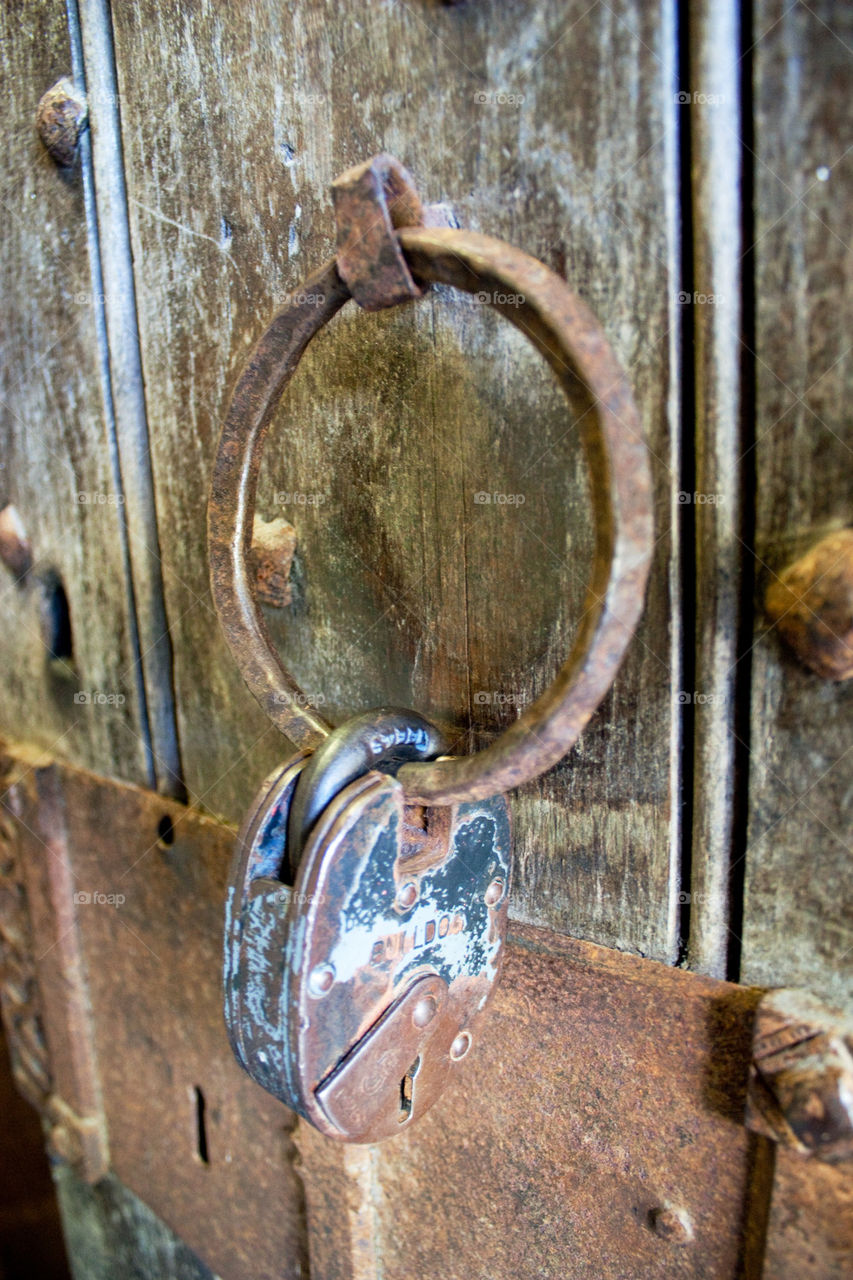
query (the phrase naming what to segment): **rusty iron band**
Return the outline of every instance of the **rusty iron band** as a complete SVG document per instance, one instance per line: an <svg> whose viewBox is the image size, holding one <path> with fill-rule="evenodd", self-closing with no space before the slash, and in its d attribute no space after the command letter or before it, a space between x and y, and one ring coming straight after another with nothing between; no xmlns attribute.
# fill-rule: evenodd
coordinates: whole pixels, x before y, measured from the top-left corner
<svg viewBox="0 0 853 1280"><path fill-rule="evenodd" d="M590 471L595 525L595 557L583 612L571 653L548 690L489 747L475 755L404 764L398 774L409 803L444 804L486 798L530 780L552 767L567 753L608 690L639 620L652 551L651 484L648 455L627 379L592 312L543 264L506 243L465 230L408 226L395 231L412 277L423 283L443 283L471 293L489 292L497 299L492 305L527 336L547 360L572 404L584 404L578 422ZM302 284L301 300L278 313L257 345L237 385L221 435L214 468L208 514L209 549L213 595L223 631L247 685L273 723L299 747L316 747L330 728L309 705L273 648L255 598L249 560L258 474L265 435L283 393L312 337L338 312L351 295L333 259ZM521 306L500 304L507 293L525 298Z"/></svg>

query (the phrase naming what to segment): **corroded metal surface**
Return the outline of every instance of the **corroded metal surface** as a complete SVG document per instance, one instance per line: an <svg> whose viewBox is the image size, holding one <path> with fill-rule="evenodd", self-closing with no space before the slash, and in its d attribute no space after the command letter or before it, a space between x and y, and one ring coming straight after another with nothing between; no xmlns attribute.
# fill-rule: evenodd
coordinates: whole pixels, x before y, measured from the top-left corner
<svg viewBox="0 0 853 1280"><path fill-rule="evenodd" d="M36 114L36 125L41 141L52 158L58 165L71 166L76 156L79 136L87 121L88 109L86 101L68 78L62 78L46 91L39 102Z"/></svg>
<svg viewBox="0 0 853 1280"><path fill-rule="evenodd" d="M437 1099L446 1082L450 1061L448 1051L456 1030L451 1021L442 1052L434 1045L434 1033L444 1024L448 986L438 975L423 976L383 1013L367 1034L315 1090L318 1104L337 1134L344 1134L358 1142L369 1143L402 1131L400 1126L410 1124ZM423 1076L436 1073L434 1067L440 1067L440 1079L425 1081Z"/></svg>
<svg viewBox="0 0 853 1280"><path fill-rule="evenodd" d="M21 757L10 798L20 807L9 831L35 885L63 844L77 901L76 916L114 1170L222 1276L234 1280L307 1275L304 1184L315 1276L374 1278L380 1266L388 1280L435 1273L452 1280L513 1280L518 1277L671 1280L759 1273L742 1267L753 1217L764 1214L762 1183L749 1184L757 1155L773 1145L747 1132L742 1122L756 1008L762 994L519 925L507 941L503 980L476 1046L430 1113L395 1142L367 1148L330 1142L309 1125L298 1125L299 1177L295 1170L291 1117L253 1085L233 1060L219 1011L219 922L232 831L149 792ZM779 1147L766 1276L836 1277L850 1274L849 1181L844 1166L828 1166ZM36 936L18 942L19 955L28 965L54 939L57 915L36 914ZM60 986L47 1013L41 1063L53 1074L54 1021L64 1018ZM4 898L4 937L20 916ZM34 825L43 804L48 827Z"/></svg>
<svg viewBox="0 0 853 1280"><path fill-rule="evenodd" d="M29 882L49 876L57 855L56 808L41 810L51 791L62 812L68 875L63 911L80 948L113 1171L220 1275L231 1280L300 1280L307 1274L301 1187L293 1167L292 1115L256 1088L233 1059L221 1014L221 914L234 832L155 794L53 764L24 775L10 796L21 807L15 829ZM80 1050L79 1031L70 1026L65 1002L75 995L64 972L54 976L51 1002L45 1002L45 1030L52 1079L59 1080ZM68 942L57 938L56 923L43 914L35 918L34 948L40 968Z"/></svg>
<svg viewBox="0 0 853 1280"><path fill-rule="evenodd" d="M326 1280L366 1280L380 1269L387 1280L439 1274L445 1280L589 1280L688 1280L739 1276L749 1227L745 1208L754 1142L741 1124L753 1017L760 992L690 974L527 927L512 926L503 976L479 1044L432 1112L400 1140L367 1150L354 1167L356 1149L332 1148L314 1130L300 1124L296 1136L305 1180L313 1267Z"/></svg>
<svg viewBox="0 0 853 1280"><path fill-rule="evenodd" d="M578 424L588 460L596 526L596 549L585 609L571 653L549 688L490 746L475 756L402 767L399 776L409 801L430 804L463 798L478 799L517 786L556 764L568 752L610 687L639 620L652 549L651 489L648 456L628 382L594 316L560 279L533 258L501 242L469 232L408 228L397 234L417 278L449 284L471 293L490 294L496 308L529 338L546 359L567 395L581 388L589 403ZM504 306L499 300L513 294L525 298L520 306Z"/></svg>
<svg viewBox="0 0 853 1280"><path fill-rule="evenodd" d="M746 1122L752 1130L796 1150L802 1156L814 1156L831 1164L853 1156L853 1018L830 1008L805 991L782 989L769 992L761 1001L756 1016Z"/></svg>
<svg viewBox="0 0 853 1280"><path fill-rule="evenodd" d="M0 1005L14 1079L20 1092L35 1106L40 1108L51 1092L50 1063L44 1033L43 1018L34 962L35 950L18 851L15 827L5 803L0 810ZM8 786L8 774L4 772L2 784L5 793Z"/></svg>
<svg viewBox="0 0 853 1280"><path fill-rule="evenodd" d="M828 679L839 681L853 677L853 529L842 529L825 537L770 584L766 596L766 612L788 645L803 663L816 673Z"/></svg>
<svg viewBox="0 0 853 1280"><path fill-rule="evenodd" d="M433 758L443 752L447 745L443 734L425 718L414 712L396 708L380 708L352 718L330 734L307 762L294 795L288 822L287 853L290 866L295 874L308 833L327 806L344 786L373 769L395 774L406 761Z"/></svg>
<svg viewBox="0 0 853 1280"><path fill-rule="evenodd" d="M292 592L290 581L290 572L296 548L296 530L290 523L280 518L268 522L255 515L250 561L254 576L257 598L263 604L273 607L283 608L291 602Z"/></svg>
<svg viewBox="0 0 853 1280"><path fill-rule="evenodd" d="M0 817L3 865L0 871L0 1001L16 1084L44 1117L50 1151L71 1164L89 1182L97 1181L107 1170L109 1158L79 938L75 922L74 887L66 829L64 803L56 769L42 758L33 756L24 761L7 760ZM34 843L42 852L38 858L32 854Z"/></svg>
<svg viewBox="0 0 853 1280"><path fill-rule="evenodd" d="M350 296L332 260L306 279L295 303L277 314L255 348L235 390L219 442L208 505L208 545L212 589L220 623L246 683L268 717L298 747L315 747L326 736L330 727L312 707L273 649L255 596L253 578L248 564L253 532L253 517L260 465L266 434L279 400L311 338L338 312Z"/></svg>
<svg viewBox="0 0 853 1280"><path fill-rule="evenodd" d="M26 577L32 566L32 548L20 515L14 505L8 504L0 510L0 561L12 572L16 579L21 580Z"/></svg>
<svg viewBox="0 0 853 1280"><path fill-rule="evenodd" d="M377 310L421 297L423 291L413 280L394 230L421 224L423 216L421 201L406 170L391 155L380 155L342 174L332 185L337 235L336 256L339 272L355 300L366 310Z"/></svg>
<svg viewBox="0 0 853 1280"><path fill-rule="evenodd" d="M406 765L399 775L409 802L433 805L486 798L531 779L554 765L568 752L611 684L640 616L652 547L651 493L648 457L627 380L592 313L545 265L504 243L468 231L410 226L395 229L399 249L417 281L442 282L485 298L529 338L546 359L569 398L585 404L579 422L591 474L596 524L596 555L586 605L572 652L551 687L493 744L477 756ZM271 646L254 595L247 563L258 474L266 432L279 400L309 341L351 297L335 263L328 263L306 281L294 304L278 314L258 343L236 388L219 442L208 509L208 540L213 594L223 629L246 683L272 721L299 746L314 746L326 731L324 722L309 706ZM366 202L362 191L361 230L384 226L386 248L388 211ZM377 266L377 285L384 281L384 256ZM367 265L360 259L356 275L363 282Z"/></svg>

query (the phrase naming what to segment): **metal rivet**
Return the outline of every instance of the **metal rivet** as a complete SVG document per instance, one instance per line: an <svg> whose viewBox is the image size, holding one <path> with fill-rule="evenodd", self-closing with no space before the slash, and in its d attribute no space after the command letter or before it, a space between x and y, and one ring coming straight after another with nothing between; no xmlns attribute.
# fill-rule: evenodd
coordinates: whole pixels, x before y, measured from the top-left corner
<svg viewBox="0 0 853 1280"><path fill-rule="evenodd" d="M9 504L0 511L0 561L20 580L24 579L32 567L32 550L21 518L15 507Z"/></svg>
<svg viewBox="0 0 853 1280"><path fill-rule="evenodd" d="M450 1056L455 1062L461 1059L469 1052L472 1042L472 1038L469 1032L461 1032L454 1040L450 1049Z"/></svg>
<svg viewBox="0 0 853 1280"><path fill-rule="evenodd" d="M267 523L255 514L250 559L254 575L256 595L262 603L272 607L284 608L292 602L290 575L296 547L296 529L281 517Z"/></svg>
<svg viewBox="0 0 853 1280"><path fill-rule="evenodd" d="M50 88L40 100L36 115L36 126L42 142L55 162L63 166L70 166L75 158L79 136L87 121L88 109L86 101L69 79L63 78Z"/></svg>
<svg viewBox="0 0 853 1280"><path fill-rule="evenodd" d="M486 904L490 906L496 905L502 898L504 891L504 885L503 881L499 879L495 879L490 883L485 892L484 899Z"/></svg>
<svg viewBox="0 0 853 1280"><path fill-rule="evenodd" d="M335 980L335 970L331 964L322 964L315 967L309 978L309 989L312 995L320 997L328 993L334 984Z"/></svg>
<svg viewBox="0 0 853 1280"><path fill-rule="evenodd" d="M853 527L830 533L780 574L774 574L766 595L766 608L769 619L778 629L780 635L801 661L819 676L835 681L853 679Z"/></svg>
<svg viewBox="0 0 853 1280"><path fill-rule="evenodd" d="M418 898L419 892L417 884L413 882L407 882L400 887L397 893L396 902L399 907L404 910L408 910L414 905Z"/></svg>
<svg viewBox="0 0 853 1280"><path fill-rule="evenodd" d="M668 1206L661 1206L651 1210L649 1217L652 1228L657 1236L670 1241L675 1244L686 1244L693 1238L693 1231L689 1216L684 1210Z"/></svg>
<svg viewBox="0 0 853 1280"><path fill-rule="evenodd" d="M436 999L432 995L427 995L418 1001L413 1011L412 1018L413 1023L418 1027L424 1027L428 1025L435 1016L438 1007Z"/></svg>

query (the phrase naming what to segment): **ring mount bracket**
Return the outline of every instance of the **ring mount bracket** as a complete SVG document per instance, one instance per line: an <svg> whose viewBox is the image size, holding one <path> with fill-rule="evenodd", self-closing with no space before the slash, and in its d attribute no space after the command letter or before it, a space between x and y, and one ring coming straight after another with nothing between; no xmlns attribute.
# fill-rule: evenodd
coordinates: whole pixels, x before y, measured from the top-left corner
<svg viewBox="0 0 853 1280"><path fill-rule="evenodd" d="M393 156L383 153L347 171L332 183L332 190L336 227L337 264L340 275L356 302L365 310L375 311L422 297L425 289L413 279L395 232L404 227L429 226L451 226L454 218L446 205L424 206L406 169Z"/></svg>

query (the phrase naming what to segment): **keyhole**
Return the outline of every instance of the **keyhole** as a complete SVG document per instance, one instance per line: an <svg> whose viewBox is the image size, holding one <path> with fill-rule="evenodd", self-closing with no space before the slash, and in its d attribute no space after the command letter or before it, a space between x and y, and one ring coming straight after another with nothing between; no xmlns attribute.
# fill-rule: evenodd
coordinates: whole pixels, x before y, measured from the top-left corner
<svg viewBox="0 0 853 1280"><path fill-rule="evenodd" d="M402 1079L401 1084L401 1105L398 1119L400 1124L405 1123L410 1117L412 1110L414 1086L414 1079L421 1065L420 1055L414 1061Z"/></svg>
<svg viewBox="0 0 853 1280"><path fill-rule="evenodd" d="M194 1086L194 1092L197 1142L197 1157L203 1165L209 1165L209 1159L206 1120L206 1101L203 1092L200 1087Z"/></svg>

